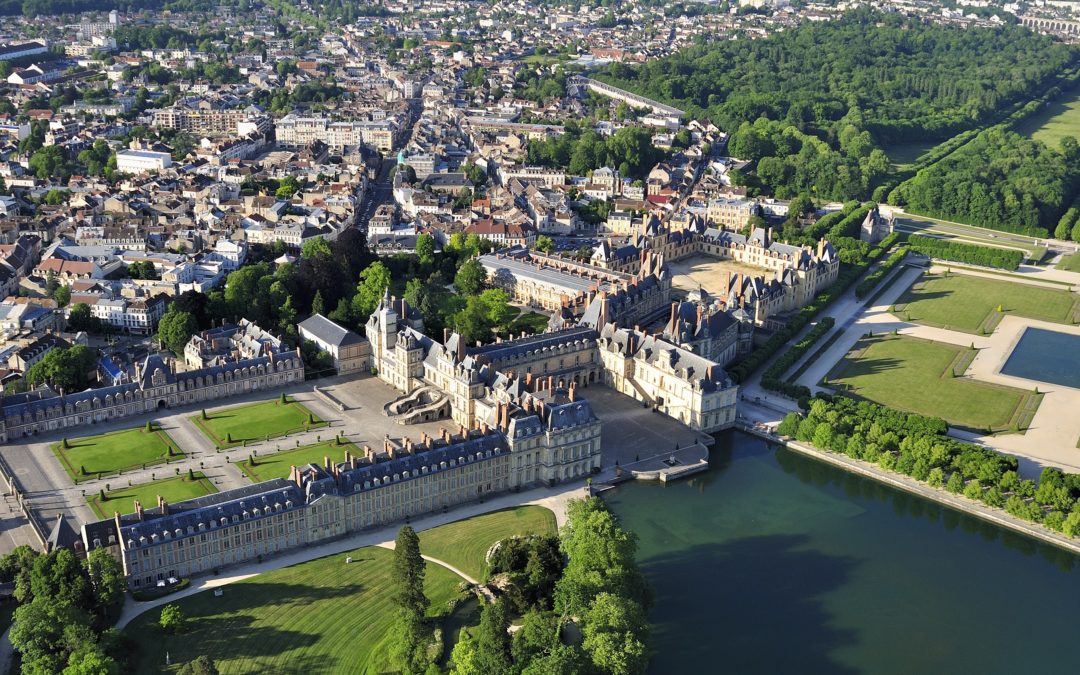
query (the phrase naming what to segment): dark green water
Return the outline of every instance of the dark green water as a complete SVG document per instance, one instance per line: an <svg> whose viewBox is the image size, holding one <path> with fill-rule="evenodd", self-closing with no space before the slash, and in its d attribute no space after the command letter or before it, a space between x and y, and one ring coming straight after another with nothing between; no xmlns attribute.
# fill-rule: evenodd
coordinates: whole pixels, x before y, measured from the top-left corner
<svg viewBox="0 0 1080 675"><path fill-rule="evenodd" d="M1080 672L1075 619L1080 608L1080 562L1077 557L918 498L851 475L742 433L722 434L713 450L712 471L676 484L628 483L604 494L612 508L639 537L639 562L654 587L652 673L1068 673Z"/></svg>

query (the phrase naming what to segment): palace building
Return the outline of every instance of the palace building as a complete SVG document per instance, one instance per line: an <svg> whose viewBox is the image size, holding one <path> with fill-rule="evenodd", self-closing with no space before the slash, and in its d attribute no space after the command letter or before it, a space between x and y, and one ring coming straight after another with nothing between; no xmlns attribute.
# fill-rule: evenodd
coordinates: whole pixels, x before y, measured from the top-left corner
<svg viewBox="0 0 1080 675"><path fill-rule="evenodd" d="M304 366L299 350L229 362L179 373L159 355L148 356L136 366L134 375L116 385L67 394L57 392L47 385L28 392L3 397L0 401L0 443L43 432L90 425L156 411L169 407L216 400L260 390L268 390L304 381Z"/></svg>

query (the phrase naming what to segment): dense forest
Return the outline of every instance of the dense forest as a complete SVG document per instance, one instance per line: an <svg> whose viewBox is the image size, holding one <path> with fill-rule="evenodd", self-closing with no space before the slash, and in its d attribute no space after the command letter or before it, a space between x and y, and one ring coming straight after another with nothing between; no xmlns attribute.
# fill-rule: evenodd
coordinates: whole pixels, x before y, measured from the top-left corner
<svg viewBox="0 0 1080 675"><path fill-rule="evenodd" d="M1055 149L1015 133L994 127L985 131L954 153L921 171L888 196L890 203L906 206L907 210L945 219L970 223L991 228L1043 237L1048 236L1047 225L1056 223L1069 206L1080 183L1080 148L1073 137L1063 137L1060 148Z"/></svg>
<svg viewBox="0 0 1080 675"><path fill-rule="evenodd" d="M242 6L242 0L158 0L0 0L0 16L22 15L27 17L82 13L87 12L107 12L115 9L124 13L138 12L144 10L169 9L175 11L205 11L220 5Z"/></svg>
<svg viewBox="0 0 1080 675"><path fill-rule="evenodd" d="M808 22L760 40L737 40L700 44L668 57L637 66L611 64L596 77L686 109L691 116L707 116L731 133L729 154L756 162L759 187L784 198L805 192L824 199L867 198L889 170L889 162L881 146L913 140L944 139L999 117L1001 113L1055 83L1058 75L1078 57L1074 49L1015 26L986 29L961 29L861 9L836 22Z"/></svg>

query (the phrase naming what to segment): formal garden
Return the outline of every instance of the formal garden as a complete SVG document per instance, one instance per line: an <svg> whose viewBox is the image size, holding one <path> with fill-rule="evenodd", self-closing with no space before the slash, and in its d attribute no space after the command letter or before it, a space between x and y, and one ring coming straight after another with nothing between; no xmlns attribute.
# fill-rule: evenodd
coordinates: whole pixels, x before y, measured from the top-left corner
<svg viewBox="0 0 1080 675"><path fill-rule="evenodd" d="M348 441L340 438L333 438L326 441L269 454L251 454L243 460L234 463L252 482L260 482L289 476L291 467L312 464L323 466L325 457L329 457L332 462L338 463L344 461L345 451L355 455L360 453L359 447Z"/></svg>
<svg viewBox="0 0 1080 675"><path fill-rule="evenodd" d="M276 438L299 432L326 426L326 422L319 418L303 405L282 394L278 399L217 410L210 412L204 411L189 418L220 450L242 445L248 443Z"/></svg>
<svg viewBox="0 0 1080 675"><path fill-rule="evenodd" d="M112 484L87 497L87 501L97 516L103 519L112 517L115 512L125 515L135 512L134 501L138 500L144 509L156 508L158 495L171 504L212 494L219 491L203 473L190 471L185 474L162 480L110 489Z"/></svg>
<svg viewBox="0 0 1080 675"><path fill-rule="evenodd" d="M905 336L880 335L861 339L833 369L822 384L851 397L863 399L904 411L942 418L952 425L980 432L1016 432L1025 429L1033 417L1042 396L1034 392L962 377L976 354L975 350L966 347Z"/></svg>
<svg viewBox="0 0 1080 675"><path fill-rule="evenodd" d="M1066 324L1080 322L1080 298L1067 290L952 273L941 275L928 275L908 289L892 308L893 314L904 320L946 329L976 334L991 334L1003 315L1011 314L1027 318Z"/></svg>
<svg viewBox="0 0 1080 675"><path fill-rule="evenodd" d="M67 439L52 444L51 449L67 472L76 483L96 478L102 474L111 474L128 470L138 469L184 457L183 453L173 439L152 421L142 427L112 432L95 436Z"/></svg>

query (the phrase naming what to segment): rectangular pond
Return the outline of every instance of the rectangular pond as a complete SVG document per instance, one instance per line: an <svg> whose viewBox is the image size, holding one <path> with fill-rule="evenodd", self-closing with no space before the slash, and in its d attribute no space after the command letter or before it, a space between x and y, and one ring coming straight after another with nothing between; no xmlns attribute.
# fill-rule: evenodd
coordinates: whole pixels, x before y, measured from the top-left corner
<svg viewBox="0 0 1080 675"><path fill-rule="evenodd" d="M1028 327L1024 332L1001 370L1002 374L1080 389L1080 336L1055 331Z"/></svg>

